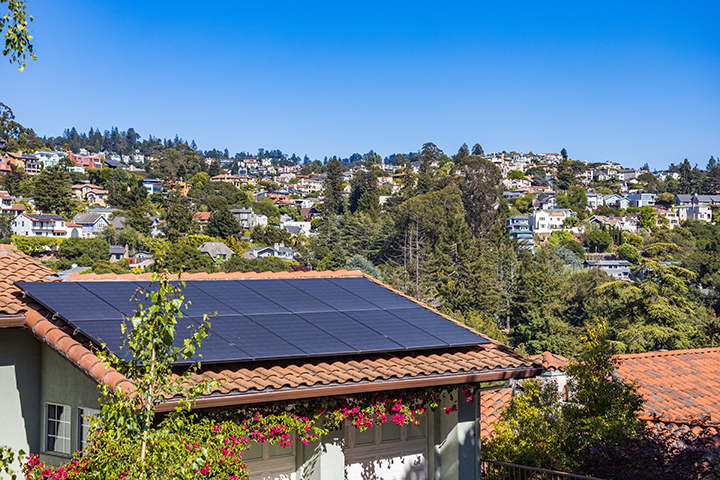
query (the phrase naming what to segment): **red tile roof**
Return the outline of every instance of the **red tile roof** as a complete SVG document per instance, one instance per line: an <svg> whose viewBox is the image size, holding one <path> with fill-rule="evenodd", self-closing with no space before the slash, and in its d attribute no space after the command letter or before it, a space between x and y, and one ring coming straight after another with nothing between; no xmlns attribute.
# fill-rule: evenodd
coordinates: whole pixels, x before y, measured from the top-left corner
<svg viewBox="0 0 720 480"><path fill-rule="evenodd" d="M541 365L545 371L565 371L570 363L569 359L559 355L554 354L550 352L542 352L544 353L529 357L535 362L535 363Z"/></svg>
<svg viewBox="0 0 720 480"><path fill-rule="evenodd" d="M494 433L495 428L494 426L500 418L502 412L510 402L512 395L512 387L503 387L501 388L482 391L480 395L481 409L481 437L488 438Z"/></svg>
<svg viewBox="0 0 720 480"><path fill-rule="evenodd" d="M23 300L21 290L15 286L13 282L20 281L40 282L47 281L59 281L59 278L53 270L41 264L32 258L18 250L14 245L0 244L0 315L12 315L24 312L33 307L30 303Z"/></svg>
<svg viewBox="0 0 720 480"><path fill-rule="evenodd" d="M202 375L223 381L209 395L197 401L199 407L242 404L355 393L456 384L530 376L540 373L527 358L491 340L489 344L469 348L363 355L227 364L204 366ZM95 380L105 382L113 388L119 385L131 386L126 378L114 370L107 370L89 349L84 338L73 336L73 329L59 320L49 320L50 314L28 300L13 295L11 313L26 311L24 316L0 320L0 326L23 326ZM332 272L286 272L194 274L181 276L183 280L342 277L362 277L362 272L341 270ZM0 273L12 273L7 283L13 292L19 291L11 282L22 280L41 281L50 271L25 255L12 249L14 261L0 259ZM149 280L152 274L128 274L78 275L69 276L70 281L88 281ZM164 409L172 408L172 401ZM28 277L27 271L36 272Z"/></svg>
<svg viewBox="0 0 720 480"><path fill-rule="evenodd" d="M617 357L621 362L618 372L623 380L636 383L645 400L643 416L646 419L658 418L665 422L683 423L700 422L706 425L720 425L720 348L695 349L621 355Z"/></svg>

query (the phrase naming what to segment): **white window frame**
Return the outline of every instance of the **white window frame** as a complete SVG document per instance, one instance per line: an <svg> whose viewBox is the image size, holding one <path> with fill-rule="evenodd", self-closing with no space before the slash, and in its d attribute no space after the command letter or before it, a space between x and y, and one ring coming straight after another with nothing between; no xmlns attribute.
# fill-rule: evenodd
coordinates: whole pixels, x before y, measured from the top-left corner
<svg viewBox="0 0 720 480"><path fill-rule="evenodd" d="M69 456L73 453L72 442L72 410L70 406L66 405L47 402L44 409L45 430L43 450L48 453L64 456ZM67 409L66 416L66 420L50 418L50 411L51 407L60 407ZM62 444L67 440L67 451L59 450L55 449L59 440ZM56 434L50 435L50 425L52 421L57 424L55 430ZM55 438L53 449L50 448L50 439ZM66 432L67 436L60 435L61 426L64 432Z"/></svg>
<svg viewBox="0 0 720 480"><path fill-rule="evenodd" d="M79 406L77 410L77 417L78 421L77 426L77 441L76 450L83 450L87 445L87 435L90 428L90 418L100 413L100 410L91 408Z"/></svg>

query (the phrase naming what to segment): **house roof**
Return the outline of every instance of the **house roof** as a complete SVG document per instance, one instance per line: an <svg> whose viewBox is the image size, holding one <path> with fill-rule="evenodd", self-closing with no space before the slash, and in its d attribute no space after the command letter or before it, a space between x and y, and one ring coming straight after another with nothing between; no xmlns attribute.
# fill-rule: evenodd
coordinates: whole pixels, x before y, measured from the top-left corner
<svg viewBox="0 0 720 480"><path fill-rule="evenodd" d="M219 255L233 256L235 252L225 244L221 242L204 242L198 249L200 252L207 253L213 257L213 258Z"/></svg>
<svg viewBox="0 0 720 480"><path fill-rule="evenodd" d="M623 380L636 383L640 394L645 398L644 415L647 420L656 417L665 422L688 423L700 420L706 425L720 425L720 348L704 348L698 349L680 350L621 355L617 357L621 362L617 371Z"/></svg>
<svg viewBox="0 0 720 480"><path fill-rule="evenodd" d="M535 355L530 357L535 363L541 365L545 371L565 371L569 365L570 362L568 358L545 351L541 354Z"/></svg>
<svg viewBox="0 0 720 480"><path fill-rule="evenodd" d="M118 245L110 245L109 247L109 251L110 255L117 254L125 254L126 250L124 246Z"/></svg>
<svg viewBox="0 0 720 480"><path fill-rule="evenodd" d="M488 344L447 349L326 357L238 363L223 363L204 368L203 375L223 380L209 395L198 400L198 408L226 405L234 405L386 390L467 383L531 376L540 372L529 359L491 340ZM66 323L30 299L21 299L13 281L58 281L51 271L15 249L4 246L0 253L0 279L10 288L2 288L0 314L24 312L23 317L0 318L0 326L24 327L90 377L114 388L122 384L131 387L126 378L116 371L107 369L88 348L88 342ZM224 273L183 275L182 280L231 280L276 278L281 279L362 277L362 272L341 270L334 272ZM86 274L71 274L66 281L101 281L105 280L148 281L152 274ZM172 400L161 409L173 408Z"/></svg>
<svg viewBox="0 0 720 480"><path fill-rule="evenodd" d="M512 387L502 387L500 388L481 391L480 396L480 401L482 412L480 423L481 425L481 437L489 438L494 433L495 429L494 425L498 422L503 411L510 403L512 396Z"/></svg>
<svg viewBox="0 0 720 480"><path fill-rule="evenodd" d="M104 220L104 216L100 213L79 213L73 218L73 222L80 224L93 224L102 218Z"/></svg>

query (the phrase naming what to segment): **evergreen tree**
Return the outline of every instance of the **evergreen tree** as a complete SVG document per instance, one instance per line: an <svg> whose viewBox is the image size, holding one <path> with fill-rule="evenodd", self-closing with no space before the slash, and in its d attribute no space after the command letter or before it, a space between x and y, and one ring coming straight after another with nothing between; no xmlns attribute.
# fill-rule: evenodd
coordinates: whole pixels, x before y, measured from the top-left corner
<svg viewBox="0 0 720 480"><path fill-rule="evenodd" d="M165 218L165 232L168 239L173 242L180 238L182 235L190 232L192 228L192 218L191 203L189 199L180 195L179 187L172 183L169 186L167 201L167 206Z"/></svg>
<svg viewBox="0 0 720 480"><path fill-rule="evenodd" d="M76 204L72 191L72 183L70 175L66 170L58 166L53 166L41 171L34 179L34 186L33 197L35 205L38 209L44 213L55 213L68 218L71 214Z"/></svg>
<svg viewBox="0 0 720 480"><path fill-rule="evenodd" d="M479 143L476 143L473 147L472 151L472 155L479 156L485 155L483 149Z"/></svg>
<svg viewBox="0 0 720 480"><path fill-rule="evenodd" d="M342 213L343 207L343 168L341 163L335 156L327 165L327 176L324 182L324 211L328 214L338 214Z"/></svg>
<svg viewBox="0 0 720 480"><path fill-rule="evenodd" d="M210 236L219 237L225 239L233 235L239 234L242 230L240 223L236 219L230 211L228 207L225 205L213 211L212 215L205 230L206 234Z"/></svg>
<svg viewBox="0 0 720 480"><path fill-rule="evenodd" d="M349 201L349 208L351 212L364 212L376 217L379 213L380 208L379 199L379 192L377 186L377 177L375 171L372 170L368 171L360 171L352 183L352 189Z"/></svg>

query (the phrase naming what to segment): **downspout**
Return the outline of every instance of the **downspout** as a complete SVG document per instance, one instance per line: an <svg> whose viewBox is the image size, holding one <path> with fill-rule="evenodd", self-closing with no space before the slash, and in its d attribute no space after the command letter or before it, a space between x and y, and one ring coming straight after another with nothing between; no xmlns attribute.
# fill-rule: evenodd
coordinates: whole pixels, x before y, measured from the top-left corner
<svg viewBox="0 0 720 480"><path fill-rule="evenodd" d="M482 476L482 468L481 435L481 414L480 384L475 384L473 391L473 400L475 401L476 415L474 428L475 430L475 440L476 444L475 453L475 477L477 480L481 480Z"/></svg>

